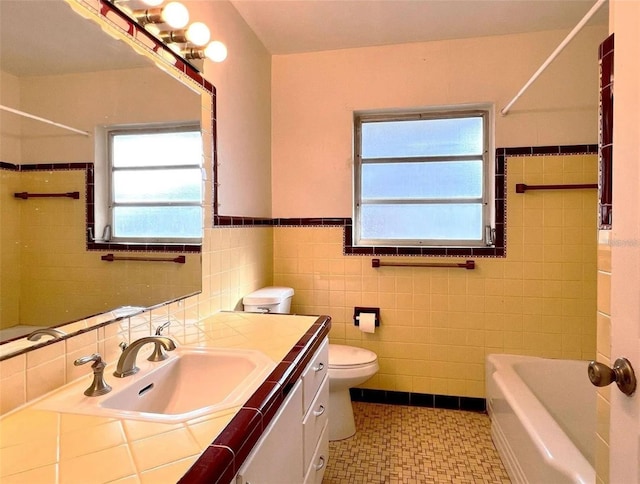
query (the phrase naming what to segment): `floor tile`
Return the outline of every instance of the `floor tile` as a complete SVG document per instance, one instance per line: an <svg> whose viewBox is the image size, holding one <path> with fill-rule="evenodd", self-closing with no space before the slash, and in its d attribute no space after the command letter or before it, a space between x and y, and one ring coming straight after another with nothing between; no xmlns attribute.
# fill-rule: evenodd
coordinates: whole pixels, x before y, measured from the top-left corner
<svg viewBox="0 0 640 484"><path fill-rule="evenodd" d="M353 402L357 433L351 438L330 443L330 458L322 484L368 483L402 484L415 483L509 483L509 479L491 439L489 416L481 413L407 406Z"/></svg>

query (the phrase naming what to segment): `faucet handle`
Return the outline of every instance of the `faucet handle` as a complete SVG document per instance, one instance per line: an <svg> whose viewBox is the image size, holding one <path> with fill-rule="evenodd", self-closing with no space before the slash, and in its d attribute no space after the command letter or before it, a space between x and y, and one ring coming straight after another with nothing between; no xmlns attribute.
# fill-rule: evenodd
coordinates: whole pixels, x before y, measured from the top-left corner
<svg viewBox="0 0 640 484"><path fill-rule="evenodd" d="M98 353L94 353L94 354L76 359L73 364L77 366L83 365L92 361L93 379L92 383L84 392L84 394L91 397L103 395L111 391L113 389L104 381L104 370L106 366L106 363Z"/></svg>
<svg viewBox="0 0 640 484"><path fill-rule="evenodd" d="M157 336L161 336L163 330L170 326L171 322L169 319L168 321L167 321L156 328L155 335Z"/></svg>

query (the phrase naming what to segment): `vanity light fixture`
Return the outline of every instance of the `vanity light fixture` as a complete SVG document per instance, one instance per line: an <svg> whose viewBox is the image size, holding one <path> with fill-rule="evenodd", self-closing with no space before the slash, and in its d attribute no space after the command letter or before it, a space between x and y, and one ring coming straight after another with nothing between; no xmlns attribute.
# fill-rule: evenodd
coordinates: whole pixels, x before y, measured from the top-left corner
<svg viewBox="0 0 640 484"><path fill-rule="evenodd" d="M187 59L202 59L206 58L214 62L221 62L225 60L227 56L227 49L223 42L217 41L211 41L205 48L199 47L188 47L182 51L182 55Z"/></svg>
<svg viewBox="0 0 640 484"><path fill-rule="evenodd" d="M211 35L208 27L202 22L194 22L187 28L189 20L189 12L183 4L176 1L172 1L161 7L164 0L137 0L138 6L142 3L152 8L144 9L135 9L123 7L126 12L150 33L160 39L173 51L187 60L202 59L208 59L214 62L221 62L225 60L228 53L225 44L217 40L209 42ZM112 2L119 0L108 0Z"/></svg>
<svg viewBox="0 0 640 484"><path fill-rule="evenodd" d="M165 43L190 43L197 46L204 46L210 41L210 32L207 26L201 22L194 22L186 29L167 31L159 31L157 34Z"/></svg>
<svg viewBox="0 0 640 484"><path fill-rule="evenodd" d="M175 29L180 29L186 26L189 21L189 14L187 9L183 4L173 1L168 3L163 8L152 8L144 10L137 10L132 12L135 19L142 25L164 23Z"/></svg>

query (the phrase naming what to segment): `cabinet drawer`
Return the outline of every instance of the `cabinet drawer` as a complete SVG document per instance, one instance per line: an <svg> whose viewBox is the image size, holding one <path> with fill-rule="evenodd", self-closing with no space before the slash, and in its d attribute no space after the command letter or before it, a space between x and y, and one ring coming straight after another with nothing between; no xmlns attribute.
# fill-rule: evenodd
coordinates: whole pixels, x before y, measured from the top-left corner
<svg viewBox="0 0 640 484"><path fill-rule="evenodd" d="M303 468L305 469L310 465L313 454L316 449L318 441L328 420L329 380L328 376L323 382L303 421L304 457L304 464Z"/></svg>
<svg viewBox="0 0 640 484"><path fill-rule="evenodd" d="M309 466L306 470L304 484L321 484L328 463L329 455L328 425L325 425Z"/></svg>
<svg viewBox="0 0 640 484"><path fill-rule="evenodd" d="M328 372L328 340L326 337L325 339L312 360L304 371L302 376L303 382L303 414L307 412L311 403L315 397L318 390Z"/></svg>

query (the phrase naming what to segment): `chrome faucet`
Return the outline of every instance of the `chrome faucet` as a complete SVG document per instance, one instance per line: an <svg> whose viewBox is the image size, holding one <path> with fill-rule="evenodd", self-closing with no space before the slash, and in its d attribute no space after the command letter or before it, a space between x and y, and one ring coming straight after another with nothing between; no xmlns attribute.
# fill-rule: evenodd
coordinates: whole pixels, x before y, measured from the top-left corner
<svg viewBox="0 0 640 484"><path fill-rule="evenodd" d="M153 353L148 359L150 361L161 361L169 357L163 350L172 351L176 349L176 345L172 339L162 336L149 336L140 338L124 348L122 353L117 363L116 371L114 372L114 376L121 378L137 373L139 369L136 365L136 361L137 355L142 346L148 343L154 343L155 347Z"/></svg>
<svg viewBox="0 0 640 484"><path fill-rule="evenodd" d="M32 341L37 341L44 335L52 336L53 337L57 337L66 335L66 332L53 328L41 328L43 329L38 329L34 331L27 336L27 340Z"/></svg>
<svg viewBox="0 0 640 484"><path fill-rule="evenodd" d="M92 384L84 391L84 395L92 397L103 395L110 392L112 389L105 381L103 375L106 364L98 353L96 353L89 356L79 358L74 361L74 366L79 366L87 363L92 362L93 378Z"/></svg>

